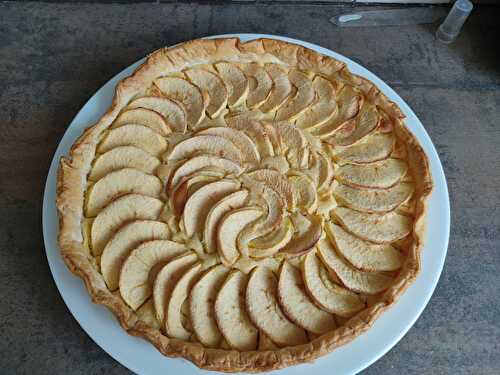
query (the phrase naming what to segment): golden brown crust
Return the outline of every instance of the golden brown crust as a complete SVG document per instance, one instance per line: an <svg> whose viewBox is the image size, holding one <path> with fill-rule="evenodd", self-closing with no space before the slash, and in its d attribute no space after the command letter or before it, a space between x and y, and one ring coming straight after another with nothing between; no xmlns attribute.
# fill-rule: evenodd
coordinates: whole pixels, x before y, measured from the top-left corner
<svg viewBox="0 0 500 375"><path fill-rule="evenodd" d="M271 370L313 360L352 340L370 328L379 315L394 303L416 277L420 269L420 254L423 247L424 221L427 199L433 189L428 160L420 144L404 125L401 120L404 116L395 103L391 102L375 85L363 78L350 74L344 63L302 47L278 40L262 39L242 43L236 38L215 40L194 40L177 46L156 51L130 76L118 84L112 105L105 115L93 126L87 129L74 144L68 156L61 159L57 180L57 204L60 226L58 239L62 257L70 270L83 279L94 303L105 305L116 315L122 327L132 335L143 337L152 343L166 356L187 358L201 368L229 372L239 371L256 372ZM134 97L141 94L158 76L184 69L192 65L221 60L245 62L250 61L270 62L277 61L296 66L300 69L351 82L364 92L367 98L396 120L396 135L405 141L409 165L413 175L420 177L416 181L416 211L412 245L408 252L407 260L393 286L385 291L378 302L354 316L340 328L321 336L306 344L269 351L240 352L233 350L211 349L205 348L199 344L168 338L159 331L146 325L120 298L109 291L91 256L83 245L82 227L84 194L87 176L102 132L110 125L124 106Z"/></svg>

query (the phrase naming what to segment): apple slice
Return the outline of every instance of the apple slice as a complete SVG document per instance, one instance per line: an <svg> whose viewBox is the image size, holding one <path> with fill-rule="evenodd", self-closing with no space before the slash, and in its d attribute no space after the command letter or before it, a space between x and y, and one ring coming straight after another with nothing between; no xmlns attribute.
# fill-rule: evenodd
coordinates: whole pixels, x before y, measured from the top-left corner
<svg viewBox="0 0 500 375"><path fill-rule="evenodd" d="M313 213L316 210L318 202L315 183L305 174L299 174L295 172L296 174L288 177L288 181L292 187L293 195L293 207L309 213Z"/></svg>
<svg viewBox="0 0 500 375"><path fill-rule="evenodd" d="M320 167L322 167L320 159L318 155L318 150L311 149L308 156L307 165L307 169L301 170L300 171L299 175L305 175L311 180L312 180L315 186L315 190L317 190L317 194L320 195L319 188L317 188L319 181ZM294 171L290 171L290 175L295 175ZM333 176L333 170L332 173Z"/></svg>
<svg viewBox="0 0 500 375"><path fill-rule="evenodd" d="M355 188L342 184L338 184L334 187L333 192L338 202L357 211L372 213L382 213L394 210L403 203L408 200L413 193L414 189L413 184L401 182L388 189L365 189Z"/></svg>
<svg viewBox="0 0 500 375"><path fill-rule="evenodd" d="M302 149L308 146L308 142L306 138L301 129L294 125L287 122L275 122L271 125L276 129L282 151L284 152L289 149Z"/></svg>
<svg viewBox="0 0 500 375"><path fill-rule="evenodd" d="M274 153L275 155L279 155L282 154L282 147L281 140L276 128L272 122L270 121L264 121L264 120L259 122L260 126L263 128L265 133L269 139L273 147Z"/></svg>
<svg viewBox="0 0 500 375"><path fill-rule="evenodd" d="M411 217L401 215L395 212L390 212L383 215L363 213L342 207L338 207L332 210L333 214L349 232L365 240L380 244L393 242L403 238L411 232L413 227L413 221Z"/></svg>
<svg viewBox="0 0 500 375"><path fill-rule="evenodd" d="M162 190L162 184L158 177L150 175L136 169L130 168L125 168L110 173L106 175L90 187L86 196L85 215L88 217L96 216L100 211L116 197L131 193L136 193L156 198L160 198L160 194Z"/></svg>
<svg viewBox="0 0 500 375"><path fill-rule="evenodd" d="M205 96L209 98L208 105L206 110L210 118L218 117L226 107L228 99L228 93L224 81L216 74L203 69L194 68L185 71L185 74L192 83L199 87Z"/></svg>
<svg viewBox="0 0 500 375"><path fill-rule="evenodd" d="M242 161L248 163L258 163L260 160L260 156L256 145L253 140L249 137L242 131L226 127L214 127L203 130L197 133L197 135L207 135L216 136L227 139L227 140L235 145L239 150L242 156Z"/></svg>
<svg viewBox="0 0 500 375"><path fill-rule="evenodd" d="M165 139L157 133L149 128L141 125L129 124L110 130L97 148L97 153L104 153L114 148L122 146L134 146L147 152L154 156L160 156L167 148L167 144Z"/></svg>
<svg viewBox="0 0 500 375"><path fill-rule="evenodd" d="M99 156L94 160L93 165L88 177L88 180L93 181L97 181L109 173L124 168L133 168L152 175L160 164L160 161L148 153L139 148L131 146L122 146L110 150Z"/></svg>
<svg viewBox="0 0 500 375"><path fill-rule="evenodd" d="M159 88L164 95L181 103L186 111L186 119L187 123L190 128L198 124L204 117L205 105L203 95L199 88L183 78L175 77L162 77L154 80L154 85Z"/></svg>
<svg viewBox="0 0 500 375"><path fill-rule="evenodd" d="M389 158L375 163L359 165L347 164L340 166L336 172L336 178L341 182L347 185L355 187L362 187L378 189L386 189L395 185L406 175L408 168L407 164L401 160Z"/></svg>
<svg viewBox="0 0 500 375"><path fill-rule="evenodd" d="M261 159L270 156L274 156L274 149L272 144L263 126L258 122L250 118L243 116L234 116L232 117L226 117L225 119L228 127L242 131L248 133L253 140L254 138Z"/></svg>
<svg viewBox="0 0 500 375"><path fill-rule="evenodd" d="M249 256L255 258L261 258L273 256L273 255L290 242L294 233L294 229L290 219L285 217L281 226L273 231L263 236L254 239L250 241L248 246Z"/></svg>
<svg viewBox="0 0 500 375"><path fill-rule="evenodd" d="M337 102L339 107L338 112L329 120L325 123L310 130L312 135L321 139L326 139L333 135L337 131L347 122L352 119L358 114L363 102L363 97L349 85L346 85L341 91L337 98Z"/></svg>
<svg viewBox="0 0 500 375"><path fill-rule="evenodd" d="M375 105L371 105L365 104L361 109L356 119L354 131L345 133L341 131L335 132L328 140L328 144L343 146L351 145L368 135L376 129L380 120L380 116Z"/></svg>
<svg viewBox="0 0 500 375"><path fill-rule="evenodd" d="M163 116L170 128L174 131L184 133L187 128L187 118L185 110L182 104L174 100L164 97L159 97L150 96L146 97L142 97L134 100L127 106L128 109L143 108L152 110Z"/></svg>
<svg viewBox="0 0 500 375"><path fill-rule="evenodd" d="M91 231L91 248L94 256L101 255L102 251L112 236L124 223L129 222L135 219L140 220L156 220L159 216L164 205L161 200L154 198L137 194L128 194L113 201L102 210L93 221Z"/></svg>
<svg viewBox="0 0 500 375"><path fill-rule="evenodd" d="M220 222L217 234L217 244L218 250L222 263L228 266L234 264L240 255L237 249L237 239L241 231L249 224L255 221L263 214L262 210L254 207L246 207L231 211L224 216L220 221Z"/></svg>
<svg viewBox="0 0 500 375"><path fill-rule="evenodd" d="M228 104L231 109L240 105L245 101L249 91L249 85L247 77L244 75L243 71L233 64L225 62L221 62L214 65L219 74L223 79L227 89L228 93Z"/></svg>
<svg viewBox="0 0 500 375"><path fill-rule="evenodd" d="M307 342L307 336L305 331L293 323L284 315L279 306L277 292L278 282L272 271L265 267L257 267L252 270L246 292L246 305L249 316L253 323L269 337L276 344L282 346L292 346L302 344Z"/></svg>
<svg viewBox="0 0 500 375"><path fill-rule="evenodd" d="M376 133L365 138L362 142L346 147L333 147L332 152L334 158L344 163L364 164L379 161L388 158L391 154L395 146L395 136L391 133L388 134Z"/></svg>
<svg viewBox="0 0 500 375"><path fill-rule="evenodd" d="M249 109L254 109L259 107L266 101L270 94L273 86L273 82L270 76L266 70L262 67L256 63L252 63L248 64L242 64L241 67L243 71L248 78L249 86L249 91L246 103Z"/></svg>
<svg viewBox="0 0 500 375"><path fill-rule="evenodd" d="M288 258L296 257L304 254L312 249L320 239L322 234L322 220L320 216L312 215L305 216L299 213L295 213L290 216L295 229L294 235L288 244L280 250Z"/></svg>
<svg viewBox="0 0 500 375"><path fill-rule="evenodd" d="M192 326L198 340L206 347L218 347L223 338L217 325L215 317L215 308L214 308L216 297L230 270L222 265L217 265L209 270L196 282L191 291L189 302L189 309Z"/></svg>
<svg viewBox="0 0 500 375"><path fill-rule="evenodd" d="M228 175L239 175L243 172L243 168L235 162L215 156L207 155L202 155L191 158L179 166L173 173L168 184L170 190L178 184L188 176L207 167L217 169L222 171Z"/></svg>
<svg viewBox="0 0 500 375"><path fill-rule="evenodd" d="M178 280L184 275L186 270L191 266L197 262L197 255L193 252L187 252L189 253L182 254L176 257L165 265L158 273L153 285L153 301L158 321L164 326L167 303L174 288L177 284Z"/></svg>
<svg viewBox="0 0 500 375"><path fill-rule="evenodd" d="M327 190L330 186L332 182L334 174L334 171L330 157L323 152L316 152L318 163L318 179L317 184L318 188L318 192L322 192Z"/></svg>
<svg viewBox="0 0 500 375"><path fill-rule="evenodd" d="M226 139L218 136L206 135L198 135L180 142L174 146L168 157L168 162L185 159L197 153L211 154L234 161L238 163L242 163L242 156L240 151L233 143Z"/></svg>
<svg viewBox="0 0 500 375"><path fill-rule="evenodd" d="M161 266L175 257L187 251L186 245L167 240L151 240L143 243L133 250L124 262L120 272L119 285L120 293L123 299L133 310L137 310L152 294L153 283Z"/></svg>
<svg viewBox="0 0 500 375"><path fill-rule="evenodd" d="M166 224L158 221L144 220L136 220L127 224L117 231L111 239L106 245L102 253L100 262L102 275L109 289L112 291L118 288L119 284L120 270L125 260L132 250L138 246L143 242L153 240L163 240L169 238L170 232Z"/></svg>
<svg viewBox="0 0 500 375"><path fill-rule="evenodd" d="M225 196L238 190L239 186L239 182L232 180L220 180L206 185L198 190L187 200L182 217L183 222L186 235L190 237L196 234L200 234L202 233L206 218L210 210L214 204Z"/></svg>
<svg viewBox="0 0 500 375"><path fill-rule="evenodd" d="M183 305L188 298L190 290L200 276L202 267L201 263L197 262L184 272L184 274L175 285L166 304L165 323L165 331L168 336L187 341L191 338L191 332L187 330L183 323L183 315L181 310Z"/></svg>
<svg viewBox="0 0 500 375"><path fill-rule="evenodd" d="M279 276L278 291L279 303L284 312L294 323L310 332L320 335L332 330L337 326L333 315L318 308L309 298L305 289L300 270L291 265L289 262L286 261L282 264Z"/></svg>
<svg viewBox="0 0 500 375"><path fill-rule="evenodd" d="M351 290L358 292L372 295L377 294L387 289L394 282L393 278L385 274L376 272L365 272L357 270L347 264L336 252L329 240L321 240L318 244L319 255L326 266L335 273L345 287Z"/></svg>
<svg viewBox="0 0 500 375"><path fill-rule="evenodd" d="M158 113L152 110L144 108L137 108L135 109L127 110L121 113L113 123L111 128L114 128L129 124L135 124L142 125L148 127L157 132L161 135L166 136L172 132L170 128L163 117Z"/></svg>
<svg viewBox="0 0 500 375"><path fill-rule="evenodd" d="M202 187L212 182L214 182L222 178L223 178L223 174L216 176L208 174L202 173L206 171L202 171L201 173L195 173L188 178L177 186L173 191L171 195L171 202L174 213L176 217L180 218L184 210L185 205L188 199L191 195Z"/></svg>
<svg viewBox="0 0 500 375"><path fill-rule="evenodd" d="M255 187L251 188L253 194L259 194L263 204L267 207L266 214L253 222L248 224L241 232L238 236L237 241L237 247L243 256L248 256L249 252L248 245L250 241L256 238L267 234L275 229L280 224L284 217L285 213L285 202L277 192L264 184L258 182L254 185L261 185L260 190L255 190Z"/></svg>
<svg viewBox="0 0 500 375"><path fill-rule="evenodd" d="M259 331L259 337L258 350L261 351L275 350L279 349L272 341L263 331Z"/></svg>
<svg viewBox="0 0 500 375"><path fill-rule="evenodd" d="M334 195L330 192L332 191L327 191L322 193L318 200L318 207L316 211L316 215L321 215L325 217L330 217L330 211L334 208L338 206L338 202L335 200Z"/></svg>
<svg viewBox="0 0 500 375"><path fill-rule="evenodd" d="M312 85L312 83L308 76L301 72L295 69L294 69L289 72L289 77L290 81L297 90L296 94L287 101L278 111L276 115L276 121L293 121L305 111L315 99L315 91Z"/></svg>
<svg viewBox="0 0 500 375"><path fill-rule="evenodd" d="M309 169L309 158L311 151L309 147L299 149L295 148L290 148L286 153L286 159L291 169L300 170Z"/></svg>
<svg viewBox="0 0 500 375"><path fill-rule="evenodd" d="M292 186L287 179L285 175L275 170L271 169L264 168L262 169L258 169L248 173L248 176L257 181L262 182L269 187L277 192L283 197L286 202L288 207L292 207L293 203L293 195Z"/></svg>
<svg viewBox="0 0 500 375"><path fill-rule="evenodd" d="M268 99L258 108L263 112L270 112L278 110L294 92L294 88L291 83L288 77L288 68L277 64L270 64L265 64L264 68L272 79L273 85Z"/></svg>
<svg viewBox="0 0 500 375"><path fill-rule="evenodd" d="M338 111L338 107L336 99L336 93L334 85L328 80L320 76L316 76L312 83L317 98L316 102L299 117L296 124L303 129L312 129L325 123L334 117Z"/></svg>
<svg viewBox="0 0 500 375"><path fill-rule="evenodd" d="M404 258L399 251L389 244L385 244L379 245L364 241L352 235L337 225L330 222L326 226L326 230L328 237L333 243L340 254L356 268L366 271L393 271L399 269L402 265Z"/></svg>
<svg viewBox="0 0 500 375"><path fill-rule="evenodd" d="M247 285L248 279L247 275L237 269L230 272L217 294L215 302L215 316L217 324L223 336L230 346L240 351L248 351L257 349L258 335L258 330L251 322L247 314L245 304L245 292Z"/></svg>
<svg viewBox="0 0 500 375"><path fill-rule="evenodd" d="M306 289L308 293L315 302L319 306L324 310L342 317L350 317L365 307L363 300L355 293L339 285L332 281L327 271L314 252L307 254L301 264L302 274Z"/></svg>
<svg viewBox="0 0 500 375"><path fill-rule="evenodd" d="M205 221L204 235L203 237L207 252L211 253L217 250L217 230L220 220L229 212L235 209L242 207L246 201L248 196L248 191L244 189L230 194L218 201L209 211Z"/></svg>
<svg viewBox="0 0 500 375"><path fill-rule="evenodd" d="M160 330L162 328L161 327L156 317L154 306L152 299L150 299L145 303L140 307L140 308L136 310L136 313L139 319L140 320L150 327L154 329Z"/></svg>

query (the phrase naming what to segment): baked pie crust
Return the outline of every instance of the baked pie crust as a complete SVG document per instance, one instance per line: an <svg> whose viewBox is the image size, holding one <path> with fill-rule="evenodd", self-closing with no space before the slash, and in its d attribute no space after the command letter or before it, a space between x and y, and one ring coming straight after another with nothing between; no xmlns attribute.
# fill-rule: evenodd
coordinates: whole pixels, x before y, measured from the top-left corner
<svg viewBox="0 0 500 375"><path fill-rule="evenodd" d="M415 137L405 128L402 111L368 80L350 73L344 63L297 45L268 38L243 43L236 39L196 40L156 51L132 75L119 83L111 107L94 126L87 128L59 164L57 202L60 224L59 241L62 257L71 271L83 279L94 302L110 308L126 331L150 341L166 356L186 358L201 368L209 370L259 372L311 361L334 350L369 329L377 317L393 304L419 274L426 201L433 187L427 157Z"/></svg>

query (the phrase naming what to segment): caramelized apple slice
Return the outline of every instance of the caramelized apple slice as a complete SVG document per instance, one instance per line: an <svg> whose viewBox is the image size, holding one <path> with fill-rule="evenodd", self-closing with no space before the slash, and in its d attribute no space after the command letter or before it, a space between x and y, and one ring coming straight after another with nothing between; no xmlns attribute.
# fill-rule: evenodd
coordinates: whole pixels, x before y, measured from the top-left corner
<svg viewBox="0 0 500 375"><path fill-rule="evenodd" d="M89 181L97 181L109 173L124 168L133 168L148 174L153 174L160 163L158 159L142 149L132 146L121 146L110 150L97 157L94 161L92 168L88 177Z"/></svg>
<svg viewBox="0 0 500 375"><path fill-rule="evenodd" d="M339 167L335 174L337 179L344 184L356 187L360 187L384 189L390 188L396 184L406 175L408 167L404 161L390 158L382 161L369 164L360 165L346 164Z"/></svg>
<svg viewBox="0 0 500 375"><path fill-rule="evenodd" d="M133 146L141 149L149 153L154 156L159 156L166 150L167 146L166 140L156 132L145 126L132 124L124 125L114 129L111 129L97 148L97 153L104 153L112 149L123 146Z"/></svg>
<svg viewBox="0 0 500 375"><path fill-rule="evenodd" d="M176 257L161 268L157 275L153 285L153 300L158 322L159 321L164 327L167 304L170 299L171 294L178 281L192 265L196 263L197 257L194 252L187 252Z"/></svg>
<svg viewBox="0 0 500 375"><path fill-rule="evenodd" d="M327 139L342 127L351 120L358 114L363 102L363 97L355 90L350 86L346 85L341 91L337 98L337 100L339 107L338 112L329 120L319 126L311 128L311 133L312 135L321 139Z"/></svg>
<svg viewBox="0 0 500 375"><path fill-rule="evenodd" d="M161 135L165 136L171 133L172 131L163 117L158 113L152 110L144 108L137 108L123 111L112 124L112 128L114 128L125 125L130 124L135 124L142 125L148 127L157 132Z"/></svg>
<svg viewBox="0 0 500 375"><path fill-rule="evenodd" d="M401 182L388 189L375 189L355 188L342 184L338 184L334 187L333 192L338 201L344 205L357 211L372 213L382 213L394 210L396 208L408 200L413 193L414 189L413 184Z"/></svg>
<svg viewBox="0 0 500 375"><path fill-rule="evenodd" d="M217 247L217 232L218 226L221 220L226 214L235 209L242 207L246 201L248 196L248 191L243 189L230 194L218 201L210 210L205 221L204 234L203 239L208 252L210 253L216 251Z"/></svg>
<svg viewBox="0 0 500 375"><path fill-rule="evenodd" d="M169 181L169 188L175 187L188 176L207 167L215 168L222 171L228 175L239 175L243 172L243 168L238 164L230 160L215 156L209 155L199 155L201 156L196 156L188 160L179 166L173 173Z"/></svg>
<svg viewBox="0 0 500 375"><path fill-rule="evenodd" d="M91 232L91 248L94 256L101 255L102 251L112 236L122 225L135 219L140 220L156 220L159 216L164 205L161 200L154 198L137 194L128 194L113 201L99 213L92 223Z"/></svg>
<svg viewBox="0 0 500 375"><path fill-rule="evenodd" d="M246 208L242 208L231 211L222 218L220 222L217 234L217 242L219 254L224 265L231 266L237 260L240 254L237 249L237 238L241 231L249 224L255 221L264 213L258 208L247 207Z"/></svg>
<svg viewBox="0 0 500 375"><path fill-rule="evenodd" d="M286 176L275 170L271 169L263 168L265 169L258 169L248 173L248 176L257 181L263 182L266 185L280 194L284 198L287 203L288 208L293 206L293 195L292 186L286 178Z"/></svg>
<svg viewBox="0 0 500 375"><path fill-rule="evenodd" d="M192 287L201 274L202 264L198 262L189 267L175 285L166 303L165 326L165 330L168 336L183 340L189 340L191 336L191 332L187 329L183 323L182 308L183 305L187 300Z"/></svg>
<svg viewBox="0 0 500 375"><path fill-rule="evenodd" d="M151 240L143 243L133 250L124 262L120 272L119 285L120 293L125 302L133 309L136 310L152 295L153 283L160 268L169 261L188 250L183 244L167 240Z"/></svg>
<svg viewBox="0 0 500 375"><path fill-rule="evenodd" d="M321 237L322 233L322 221L321 217L313 215L305 216L299 213L295 213L291 215L291 217L295 230L294 236L286 246L280 250L286 257L291 258L302 255L311 250L316 244Z"/></svg>
<svg viewBox="0 0 500 375"><path fill-rule="evenodd" d="M285 66L281 66L277 64L266 64L264 68L270 76L273 82L273 84L270 95L264 103L258 108L263 112L270 112L275 111L280 108L293 93L294 89L288 77L288 70Z"/></svg>
<svg viewBox="0 0 500 375"><path fill-rule="evenodd" d="M332 281L323 265L314 252L312 252L306 255L301 265L303 279L308 293L316 303L319 306L324 310L343 317L349 317L366 307L362 300L357 294L346 289Z"/></svg>
<svg viewBox="0 0 500 375"><path fill-rule="evenodd" d="M242 71L236 65L229 63L225 62L222 62L215 64L215 67L223 79L226 85L228 92L228 104L231 109L240 105L245 101L249 91L249 85L248 80Z"/></svg>
<svg viewBox="0 0 500 375"><path fill-rule="evenodd" d="M289 72L289 77L290 81L297 90L295 96L292 97L278 110L275 121L293 121L306 110L315 98L315 92L311 81L307 75L297 70L294 69Z"/></svg>
<svg viewBox="0 0 500 375"><path fill-rule="evenodd" d="M149 97L143 97L133 100L127 107L128 109L143 108L152 110L160 114L166 121L169 127L174 131L185 133L187 126L187 118L185 110L182 104L174 100L162 97L147 96Z"/></svg>
<svg viewBox="0 0 500 375"><path fill-rule="evenodd" d="M390 212L383 215L363 213L342 207L338 207L332 210L332 214L336 217L349 232L365 240L380 244L393 242L405 237L411 232L413 224L412 218L394 212Z"/></svg>
<svg viewBox="0 0 500 375"><path fill-rule="evenodd" d="M248 78L249 82L249 92L247 98L247 104L248 108L253 109L257 108L263 104L266 101L270 94L273 86L273 82L270 76L264 68L259 65L255 63L241 65L243 71Z"/></svg>
<svg viewBox="0 0 500 375"><path fill-rule="evenodd" d="M349 266L335 251L331 244L328 240L321 240L318 244L319 254L323 262L328 268L332 270L346 287L354 291L369 294L377 294L385 290L394 282L393 278L384 274L375 272L365 272L359 271Z"/></svg>
<svg viewBox="0 0 500 375"><path fill-rule="evenodd" d="M364 104L355 120L355 128L351 131L345 132L339 131L334 133L328 140L329 144L341 146L345 146L353 144L366 136L375 130L379 123L380 117L376 108L374 105Z"/></svg>
<svg viewBox="0 0 500 375"><path fill-rule="evenodd" d="M291 265L289 262L286 261L282 264L279 276L278 291L279 303L286 315L294 322L301 327L311 332L318 334L322 334L332 330L337 326L333 315L318 308L310 299L305 289L300 270Z"/></svg>
<svg viewBox="0 0 500 375"><path fill-rule="evenodd" d="M304 129L312 129L325 123L334 117L338 111L338 106L336 100L336 95L335 88L330 81L320 76L316 76L313 81L312 85L316 93L317 98L316 102L299 117L297 121L298 126Z"/></svg>
<svg viewBox="0 0 500 375"><path fill-rule="evenodd" d="M154 83L160 90L165 95L170 98L174 99L182 104L186 112L186 120L189 127L192 127L199 123L204 117L205 105L203 95L199 88L183 78L175 77L163 77L155 80Z"/></svg>
<svg viewBox="0 0 500 375"><path fill-rule="evenodd" d="M279 306L277 292L278 282L272 271L264 267L256 267L252 272L248 284L246 294L246 306L249 316L253 323L277 344L283 346L290 346L302 344L308 341L305 331L293 323L284 315Z"/></svg>
<svg viewBox="0 0 500 375"><path fill-rule="evenodd" d="M364 164L379 161L388 158L391 154L395 145L395 138L392 133L386 134L376 133L367 137L361 142L351 146L341 147L333 147L332 152L334 158L344 163Z"/></svg>
<svg viewBox="0 0 500 375"><path fill-rule="evenodd" d="M294 233L294 228L289 218L285 218L279 228L263 236L253 239L248 246L250 257L259 258L269 257L273 255L290 242Z"/></svg>
<svg viewBox="0 0 500 375"><path fill-rule="evenodd" d="M196 68L185 71L185 74L191 82L200 88L206 98L209 98L206 110L210 118L218 117L225 108L227 104L228 94L224 81L216 74L207 70Z"/></svg>
<svg viewBox="0 0 500 375"><path fill-rule="evenodd" d="M335 246L339 253L355 267L362 270L369 271L393 271L400 268L404 259L403 255L399 251L389 244L384 244L380 245L371 243L360 239L344 230L341 226L329 222L325 228L329 238Z"/></svg>
<svg viewBox="0 0 500 375"><path fill-rule="evenodd" d="M255 143L258 149L259 154L262 159L269 156L274 156L274 149L268 135L265 130L263 126L258 122L252 119L245 116L233 116L231 117L226 117L226 122L228 127L243 131L249 134L251 138L255 140Z"/></svg>
<svg viewBox="0 0 500 375"><path fill-rule="evenodd" d="M229 194L235 192L239 187L239 183L234 180L222 180L210 183L197 190L187 201L184 210L182 218L185 232L187 236L192 236L195 234L202 234L205 223L205 220L210 210L214 205L218 201Z"/></svg>
<svg viewBox="0 0 500 375"><path fill-rule="evenodd" d="M207 135L198 135L182 141L175 145L168 157L168 162L185 159L193 155L198 153L211 154L234 161L238 163L242 163L242 156L240 150L230 141L219 136Z"/></svg>
<svg viewBox="0 0 500 375"><path fill-rule="evenodd" d="M217 325L215 317L215 301L218 293L227 277L230 270L222 265L217 265L206 272L194 285L190 293L189 306L190 316L193 329L199 341L206 347L218 347L223 338Z"/></svg>
<svg viewBox="0 0 500 375"><path fill-rule="evenodd" d="M162 185L160 181L156 176L150 175L136 169L130 168L125 168L110 173L103 177L89 188L86 199L86 216L95 216L108 204L116 197L131 193L135 193L156 198L160 198L160 194L162 189Z"/></svg>
<svg viewBox="0 0 500 375"><path fill-rule="evenodd" d="M121 269L124 262L132 250L138 246L143 242L151 240L164 240L168 238L170 234L168 227L165 223L157 221L137 220L127 224L116 233L107 244L102 253L100 264L101 266L101 272L108 288L112 291L118 288L119 284L119 278Z"/></svg>
<svg viewBox="0 0 500 375"><path fill-rule="evenodd" d="M199 135L207 135L216 136L227 139L227 140L235 145L239 150L242 156L242 161L246 163L258 163L260 160L260 156L256 145L253 140L242 131L226 127L213 127L196 133Z"/></svg>
<svg viewBox="0 0 500 375"><path fill-rule="evenodd" d="M248 278L244 273L238 270L232 270L217 294L215 302L215 315L217 324L223 336L231 347L240 351L248 351L257 349L258 335L258 330L252 323L247 314L245 303L245 291L247 286Z"/></svg>
<svg viewBox="0 0 500 375"><path fill-rule="evenodd" d="M293 195L293 207L309 213L313 213L316 210L318 202L317 198L316 187L314 183L307 175L303 174L296 174L289 177L288 180L292 187Z"/></svg>

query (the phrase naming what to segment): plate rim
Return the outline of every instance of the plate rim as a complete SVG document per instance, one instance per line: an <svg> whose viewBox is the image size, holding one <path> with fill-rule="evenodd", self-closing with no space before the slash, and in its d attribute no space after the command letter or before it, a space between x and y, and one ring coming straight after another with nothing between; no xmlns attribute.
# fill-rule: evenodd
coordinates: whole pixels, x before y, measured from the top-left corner
<svg viewBox="0 0 500 375"><path fill-rule="evenodd" d="M137 66L144 61L145 57L124 69L99 88L80 109L67 128L57 147L51 162L44 189L42 212L42 221L45 250L50 270L59 292L63 300L75 319L91 339L114 359L130 370L140 374L150 372L137 366L129 356L124 355L104 341L82 316L82 307L79 303L89 304L90 296L77 304L70 294L73 290L61 280L68 273L85 290L83 282L69 271L59 255L54 229L54 219L57 223L54 200L57 169L60 156L67 153L69 147L86 126L95 122L109 105L103 97L109 95L104 92L110 89L114 95L114 86L125 76L130 75ZM441 275L448 248L450 225L450 208L448 188L442 165L434 145L423 125L407 103L388 85L376 75L356 62L338 53L318 45L301 40L276 35L243 33L234 33L208 36L204 38L217 38L238 37L244 41L261 38L276 39L298 44L346 62L350 70L371 80L392 100L396 101L407 117L407 124L411 122L412 126L408 126L415 135L428 155L435 187L429 202L429 207L432 199L436 200L437 193L443 199L439 202L442 206L439 212L442 216L441 227L439 233L441 245L438 259L433 258L435 268L428 281L424 295L420 297L419 306L413 306L413 312L405 325L394 334L390 343L386 343L364 361L353 366L349 366L350 370L343 373L358 373L378 360L397 344L419 318L433 294ZM392 311L394 313L404 297L422 277L423 267L417 279L391 308L379 317L372 328L349 343L320 358L312 364L302 364L274 371L277 373L291 373L305 366L310 366L309 371L316 371L312 368L317 363L326 361L336 353L348 350L356 342L363 341L363 337L369 334L383 317ZM120 328L115 318L104 307L92 304L92 308L101 318L111 316L115 324L110 324L107 328L114 330L114 325L129 338L142 341L134 344L142 347L144 343L159 354L153 346L147 342L129 335ZM178 367L174 360L180 363L189 363L191 367L181 366L184 373L204 373L208 370L201 370L185 360L165 357L160 354L167 366ZM422 255L422 264L430 250L428 229ZM106 310L103 314L98 308Z"/></svg>

